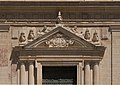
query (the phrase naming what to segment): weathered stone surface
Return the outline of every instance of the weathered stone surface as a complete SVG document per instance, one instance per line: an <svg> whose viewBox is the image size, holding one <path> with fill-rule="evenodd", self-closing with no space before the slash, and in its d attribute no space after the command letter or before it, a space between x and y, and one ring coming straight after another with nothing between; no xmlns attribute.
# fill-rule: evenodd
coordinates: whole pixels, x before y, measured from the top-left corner
<svg viewBox="0 0 120 85"><path fill-rule="evenodd" d="M10 49L4 48L0 48L0 66L7 66L8 64L8 55L7 57L8 51Z"/></svg>
<svg viewBox="0 0 120 85"><path fill-rule="evenodd" d="M106 41L103 41L102 43L105 47L106 45L106 50L104 56L104 57L100 63L100 85L111 85L111 40L110 39Z"/></svg>
<svg viewBox="0 0 120 85"><path fill-rule="evenodd" d="M115 85L119 84L120 76L120 70L119 72L120 64L120 57L119 59L120 53L120 43L119 42L120 38L119 40L120 36L120 32L113 32L112 35L113 36L112 39L113 39L112 42L113 43L112 48L113 48L112 51L113 51L112 58L113 64L112 62L113 69L112 67L113 71L112 73L113 77L113 85Z"/></svg>
<svg viewBox="0 0 120 85"><path fill-rule="evenodd" d="M112 34L111 35L109 31L108 33L108 28L112 25L119 25L120 22L119 22L118 18L120 18L119 11L118 9L112 8L111 4L109 4L111 7L112 11L108 8L103 8L101 7L98 11L95 7L90 10L89 9L85 10L77 8L74 11L73 8L69 7L69 10L64 8L59 8L59 10L57 8L53 8L49 9L48 7L45 11L45 8L40 8L39 12L38 14L38 9L34 10L36 8L32 9L32 8L26 11L22 12L20 8L19 11L15 8L17 10L12 10L12 12L11 12L7 10L7 13L5 10L2 12L0 14L1 19L9 19L7 20L2 20L5 22L0 22L0 24L6 24L10 25L10 29L7 29L7 31L3 31L3 28L0 32L0 84L16 84L18 80L20 84L20 76L18 79L17 74L17 64L21 62L24 63L24 68L21 70L24 70L22 77L26 76L26 82L23 77L22 83L28 83L29 75L28 68L29 70L34 67L35 75L32 75L31 78L33 80L32 76L36 77L35 78L35 82L39 82L41 85L42 81L42 66L77 66L78 62L82 62L83 65L81 66L82 70L82 83L84 83L84 76L88 77L84 74L84 69L85 69L84 65L87 60L90 64L89 69L89 77L93 79L93 76L90 71L91 69L94 73L93 67L94 63L93 61L99 61L99 71L100 75L99 79L100 85L111 85L119 85L120 83L120 68L120 32L119 28L120 26L118 26L117 31L112 32ZM88 51L89 49L84 50L87 52L80 55L76 55L78 49L73 51L75 53L73 56L71 49L67 48L72 45L77 47L79 46L74 44L76 43L69 44L67 43L70 43L69 39L73 36L67 36L70 37L65 40L65 36L69 33L77 37L79 37L80 41L75 40L80 44L82 43L83 44L78 47L85 45L83 46L87 46L85 42L95 44L93 45L94 49L97 49L97 46L105 46L106 48L104 55L105 56L95 56L96 53L92 54L92 52ZM46 47L41 51L39 48L44 45L46 45L45 43L40 44L38 49L33 49L32 46L28 48L31 48L29 49L25 48L26 50L24 53L22 50L20 55L18 50L17 52L13 50L13 47L19 46L23 46L33 41L33 46L34 42L37 44L33 47L36 48L40 42L44 42L41 40L48 39L49 41L51 35L54 34L54 30L51 34L49 32L55 29L58 26L60 26L66 29L64 30L70 31L68 32L63 35L64 37L58 36L54 36L50 39L52 39L52 44L50 41L48 45L53 44L53 43L58 45L57 46L53 45L52 51L48 51L47 55L40 55L40 53L46 54L44 50L49 50L50 45ZM61 13L63 20L56 24L57 13L56 10L59 11L62 10ZM25 43L20 42L20 33L24 33L25 39L26 37ZM97 39L93 41L98 42L100 43L92 43L93 39L94 33L97 33ZM32 68L29 68L28 65L31 61L35 63ZM106 21L99 21L93 22L95 21L90 19L95 19L106 19ZM85 38L85 33L87 29L89 30L88 34L90 35L86 37ZM91 79L85 82L91 82L91 85L94 85L92 79ZM60 55L61 52L64 54L66 53L66 48L68 53L66 57L66 55ZM84 0L84 1L102 1L104 0ZM37 1L54 1L52 0L34 0ZM38 39L42 36L45 36L48 32L48 36ZM19 1L33 1L31 0L16 0ZM78 1L78 0L65 0L64 1ZM93 56L85 56L85 54L90 55L89 52ZM120 1L118 0L105 0L108 1ZM33 30L32 35L30 35L30 30ZM68 46L64 46L64 42L68 44ZM46 18L49 21L42 20L42 19ZM83 50L78 53L78 54L83 53L81 52L85 49L80 49ZM33 20L29 21L29 19L33 19L34 17L35 21ZM55 0L55 2L58 1L62 1L64 0ZM10 16L13 20L14 17L14 21L10 20ZM37 70L41 72L36 72L36 68L38 68ZM9 1L7 0L0 0L1 1ZM22 20L17 21L18 18ZM11 1L17 1L15 0L8 0ZM99 51L103 51L101 50L97 50L96 52ZM36 11L36 14L32 12ZM41 21L37 20L41 18ZM16 61L18 57L19 61ZM118 11L119 12L112 12L114 11ZM64 51L59 52L61 51L59 50L64 50ZM32 69L30 72L33 73ZM72 39L77 39L73 37ZM62 43L61 47L59 45ZM99 2L99 6L101 6L100 4ZM99 11L100 9L102 13ZM64 18L66 18L65 20L64 22ZM34 37L30 36L34 35ZM36 42L34 40L37 39ZM89 10L89 13L85 13L88 12ZM12 60L13 58L14 62ZM51 13L54 12L53 14ZM56 20L51 20L54 19Z"/></svg>

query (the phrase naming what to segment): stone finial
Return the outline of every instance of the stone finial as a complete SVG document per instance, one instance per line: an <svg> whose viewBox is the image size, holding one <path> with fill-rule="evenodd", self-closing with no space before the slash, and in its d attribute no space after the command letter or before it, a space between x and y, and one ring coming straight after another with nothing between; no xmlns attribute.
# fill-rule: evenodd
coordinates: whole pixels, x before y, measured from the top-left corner
<svg viewBox="0 0 120 85"><path fill-rule="evenodd" d="M60 24L61 24L61 23L63 19L60 11L58 12L57 23Z"/></svg>
<svg viewBox="0 0 120 85"><path fill-rule="evenodd" d="M94 32L92 40L94 42L98 42L99 40L98 34L95 30L95 34Z"/></svg>
<svg viewBox="0 0 120 85"><path fill-rule="evenodd" d="M28 36L28 40L33 40L35 37L33 30L30 30Z"/></svg>
<svg viewBox="0 0 120 85"><path fill-rule="evenodd" d="M86 29L84 37L86 40L90 40L90 33L88 29Z"/></svg>
<svg viewBox="0 0 120 85"><path fill-rule="evenodd" d="M25 33L22 32L20 35L19 39L19 43L20 41L21 43L26 41Z"/></svg>

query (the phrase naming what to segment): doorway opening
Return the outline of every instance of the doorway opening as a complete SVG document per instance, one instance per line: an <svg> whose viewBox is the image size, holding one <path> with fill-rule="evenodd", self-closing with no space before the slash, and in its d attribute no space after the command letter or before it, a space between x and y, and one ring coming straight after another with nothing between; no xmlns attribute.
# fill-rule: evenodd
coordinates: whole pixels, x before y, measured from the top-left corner
<svg viewBox="0 0 120 85"><path fill-rule="evenodd" d="M43 78L42 83L44 85L54 85L52 84L57 85L66 85L67 84L72 85L76 85L77 83L77 67L75 66L57 66L59 67L55 66L43 66L43 76L42 74Z"/></svg>

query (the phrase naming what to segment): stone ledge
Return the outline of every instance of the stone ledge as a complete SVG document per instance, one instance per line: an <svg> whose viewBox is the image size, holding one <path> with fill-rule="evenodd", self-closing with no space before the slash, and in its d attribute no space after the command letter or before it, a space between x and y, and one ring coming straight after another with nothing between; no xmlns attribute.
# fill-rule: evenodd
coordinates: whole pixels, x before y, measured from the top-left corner
<svg viewBox="0 0 120 85"><path fill-rule="evenodd" d="M120 25L116 25L114 26L110 26L109 31L110 32L120 32Z"/></svg>
<svg viewBox="0 0 120 85"><path fill-rule="evenodd" d="M8 32L10 27L9 25L0 25L0 32Z"/></svg>

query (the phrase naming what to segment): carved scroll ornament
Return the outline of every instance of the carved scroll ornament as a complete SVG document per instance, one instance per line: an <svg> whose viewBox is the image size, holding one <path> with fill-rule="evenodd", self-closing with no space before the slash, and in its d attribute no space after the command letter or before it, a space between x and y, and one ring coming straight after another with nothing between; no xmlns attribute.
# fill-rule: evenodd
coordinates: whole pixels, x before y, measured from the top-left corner
<svg viewBox="0 0 120 85"><path fill-rule="evenodd" d="M73 45L74 43L74 41L72 40L68 40L63 37L63 35L58 33L59 34L55 34L57 35L53 38L47 41L46 40L46 44L50 47L68 47L69 45Z"/></svg>

